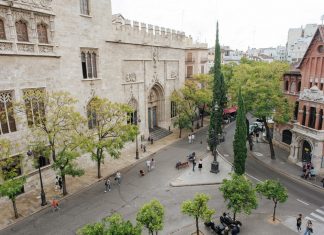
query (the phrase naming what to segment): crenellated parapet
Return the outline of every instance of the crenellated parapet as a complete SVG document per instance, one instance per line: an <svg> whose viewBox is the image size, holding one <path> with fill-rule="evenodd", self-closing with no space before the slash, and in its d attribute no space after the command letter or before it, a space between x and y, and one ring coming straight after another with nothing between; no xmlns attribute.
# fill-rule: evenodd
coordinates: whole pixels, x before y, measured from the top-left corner
<svg viewBox="0 0 324 235"><path fill-rule="evenodd" d="M181 48L195 47L191 36L187 37L184 32L178 31L176 30L144 23L136 21L132 21L124 18L120 15L116 15L116 17L113 17L113 22L112 22L114 37L113 41L119 42L148 45L172 47Z"/></svg>

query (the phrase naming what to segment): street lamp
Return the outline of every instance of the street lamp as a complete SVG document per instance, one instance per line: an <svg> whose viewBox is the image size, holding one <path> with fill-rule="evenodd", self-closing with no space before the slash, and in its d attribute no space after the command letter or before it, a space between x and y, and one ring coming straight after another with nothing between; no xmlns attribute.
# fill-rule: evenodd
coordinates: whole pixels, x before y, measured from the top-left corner
<svg viewBox="0 0 324 235"><path fill-rule="evenodd" d="M138 144L138 132L136 135L136 159L139 159L139 155ZM136 121L135 124L137 127L139 123L140 125L141 120L140 117L136 117Z"/></svg>
<svg viewBox="0 0 324 235"><path fill-rule="evenodd" d="M214 129L212 129L210 135L211 133L210 139L210 143L213 147L212 151L214 158L212 163L211 164L211 171L209 172L216 173L216 175L219 171L219 162L217 160L217 144L219 143L220 139L220 134L217 134L216 130ZM215 115L218 110L218 104L216 103L214 107ZM216 115L215 116L216 118Z"/></svg>
<svg viewBox="0 0 324 235"><path fill-rule="evenodd" d="M45 157L41 155L38 158L38 170L40 179L41 191L40 195L41 197L41 206L43 206L47 205L46 197L43 185L41 170L41 165L44 165L41 163L44 163L45 159ZM27 154L28 156L32 156L34 155L32 151L30 150L28 150Z"/></svg>

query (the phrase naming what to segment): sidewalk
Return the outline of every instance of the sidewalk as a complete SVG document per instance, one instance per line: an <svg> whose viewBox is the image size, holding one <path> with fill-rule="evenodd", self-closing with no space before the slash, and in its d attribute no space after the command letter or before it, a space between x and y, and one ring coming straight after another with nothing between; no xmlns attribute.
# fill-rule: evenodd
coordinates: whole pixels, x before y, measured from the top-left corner
<svg viewBox="0 0 324 235"><path fill-rule="evenodd" d="M97 169L95 163L87 168L84 176L74 178L67 175L67 189L69 194L64 199L65 199L74 194L81 193L92 185L112 175L117 171L125 171L129 168L145 160L166 146L172 144L181 139L178 138L179 134L179 129L174 129L172 134L158 141L155 141L153 145L146 143L146 153L143 153L141 149L139 149L140 153L140 160L135 159L135 142L126 146L122 152L121 156L117 159L106 158L104 163L101 168L102 178L100 179L97 178ZM2 198L0 202L0 230L29 216L41 210L50 206L50 201L54 198L63 199L62 195L60 191L55 190L54 183L54 178L53 180L53 184L43 186L46 194L46 198L48 202L47 206L41 207L40 204L40 189L36 188L17 197L16 201L18 212L20 217L18 219L14 219L12 204L10 200ZM182 138L187 138L188 134L192 132L186 130L182 130ZM204 120L204 127L208 125L210 119L206 118ZM205 129L201 128L193 131L196 132ZM41 173L46 177L46 171ZM139 140L139 147L141 143Z"/></svg>
<svg viewBox="0 0 324 235"><path fill-rule="evenodd" d="M296 164L293 163L288 160L289 152L286 151L274 145L275 156L276 158L275 160L271 159L270 152L269 144L264 141L258 143L254 142L253 151L249 151L255 159L262 161L265 165L266 164L271 168L275 169L281 173L286 175L296 180L313 185L314 186L323 189L321 181L322 178L318 176L314 177L316 179L306 180L300 177L302 174L302 168Z"/></svg>
<svg viewBox="0 0 324 235"><path fill-rule="evenodd" d="M188 186L207 185L221 184L224 178L230 179L229 173L231 172L231 166L228 162L224 161L220 155L217 159L219 163L219 173L215 174L210 172L211 166L212 160L213 162L213 157L209 151L203 158L203 167L201 171L198 168L198 161L200 156L197 157L197 164L194 172L192 169L192 164L190 163L186 169L178 169L184 172L176 179L170 183L171 186L176 187Z"/></svg>

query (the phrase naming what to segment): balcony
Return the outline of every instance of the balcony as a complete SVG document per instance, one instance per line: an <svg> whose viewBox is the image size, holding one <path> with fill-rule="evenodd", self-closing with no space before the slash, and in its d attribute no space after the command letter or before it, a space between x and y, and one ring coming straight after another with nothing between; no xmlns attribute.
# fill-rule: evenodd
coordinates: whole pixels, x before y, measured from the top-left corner
<svg viewBox="0 0 324 235"><path fill-rule="evenodd" d="M313 139L315 139L319 141L324 141L324 130L318 130L305 126L301 125L298 123L293 123L294 127L293 127L292 131L300 134L303 135L307 136Z"/></svg>

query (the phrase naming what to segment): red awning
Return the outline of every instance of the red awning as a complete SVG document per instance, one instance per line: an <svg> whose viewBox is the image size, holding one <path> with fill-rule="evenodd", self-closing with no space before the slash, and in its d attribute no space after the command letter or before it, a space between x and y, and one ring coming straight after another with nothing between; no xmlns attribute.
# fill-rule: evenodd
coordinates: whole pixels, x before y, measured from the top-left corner
<svg viewBox="0 0 324 235"><path fill-rule="evenodd" d="M230 114L233 113L237 111L237 107L233 106L233 107L225 109L224 108L224 112L222 113L226 114Z"/></svg>

